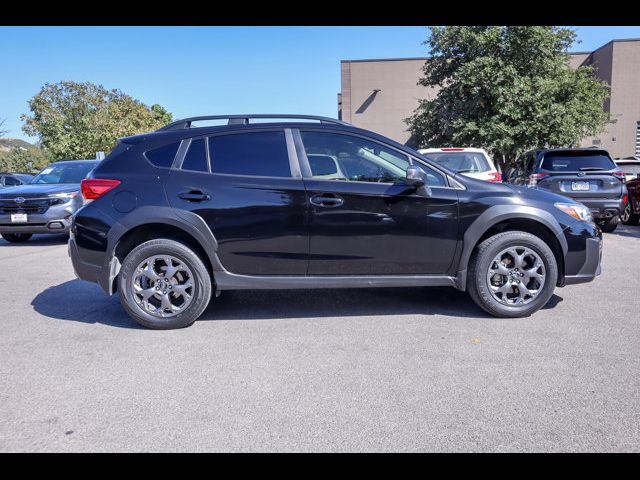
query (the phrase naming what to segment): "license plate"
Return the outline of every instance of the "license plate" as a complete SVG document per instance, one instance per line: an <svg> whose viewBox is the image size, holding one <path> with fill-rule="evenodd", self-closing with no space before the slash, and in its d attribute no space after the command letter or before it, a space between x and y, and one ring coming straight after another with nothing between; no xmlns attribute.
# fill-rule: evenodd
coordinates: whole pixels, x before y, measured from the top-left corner
<svg viewBox="0 0 640 480"><path fill-rule="evenodd" d="M572 191L586 191L590 189L590 187L589 182L583 181L579 181L577 182L572 182L571 187Z"/></svg>
<svg viewBox="0 0 640 480"><path fill-rule="evenodd" d="M11 214L11 223L26 223L28 222L28 218L27 214Z"/></svg>

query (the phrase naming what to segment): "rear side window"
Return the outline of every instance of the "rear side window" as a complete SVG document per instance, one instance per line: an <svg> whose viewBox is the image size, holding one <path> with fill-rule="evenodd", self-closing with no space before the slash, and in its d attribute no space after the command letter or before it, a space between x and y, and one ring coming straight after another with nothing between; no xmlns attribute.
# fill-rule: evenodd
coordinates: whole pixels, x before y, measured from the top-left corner
<svg viewBox="0 0 640 480"><path fill-rule="evenodd" d="M194 139L191 143L182 164L182 169L187 170L205 172L209 171L206 154L204 139Z"/></svg>
<svg viewBox="0 0 640 480"><path fill-rule="evenodd" d="M563 152L561 153L548 153L545 155L540 168L545 170L559 172L595 171L600 170L611 170L616 168L612 160L605 154L593 152L581 152L571 153Z"/></svg>
<svg viewBox="0 0 640 480"><path fill-rule="evenodd" d="M209 137L209 150L211 161L211 168L213 173L260 176L290 177L291 175L284 131L267 131L265 132L250 132Z"/></svg>
<svg viewBox="0 0 640 480"><path fill-rule="evenodd" d="M475 152L439 152L437 153L430 153L424 154L426 157L436 162L453 171L460 173L474 173L490 171L491 169L489 163L483 154Z"/></svg>
<svg viewBox="0 0 640 480"><path fill-rule="evenodd" d="M172 164L176 154L180 145L180 141L172 143L150 150L145 153L146 158L154 165L160 167L169 168Z"/></svg>

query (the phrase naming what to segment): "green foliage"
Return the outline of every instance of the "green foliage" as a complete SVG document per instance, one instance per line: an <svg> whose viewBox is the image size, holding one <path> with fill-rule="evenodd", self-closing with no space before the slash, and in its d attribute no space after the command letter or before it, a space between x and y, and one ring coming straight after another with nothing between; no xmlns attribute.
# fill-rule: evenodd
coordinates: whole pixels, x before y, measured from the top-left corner
<svg viewBox="0 0 640 480"><path fill-rule="evenodd" d="M108 90L103 87L89 82L81 83L70 81L65 81L55 84L45 84L39 92L29 102L31 115L26 114L21 117L25 124L22 129L26 134L39 137L42 144L56 160L94 158L97 151L109 152L116 144L117 138L141 133L157 129L171 120L171 114L159 105L148 106L117 89Z"/></svg>
<svg viewBox="0 0 640 480"><path fill-rule="evenodd" d="M607 84L595 78L591 67L570 68L567 51L575 41L575 33L572 29L547 26L503 27L479 26L461 27L432 27L430 36L425 43L431 48L431 57L425 64L419 84L428 87L441 87L435 98L421 101L413 116L405 120L416 142L421 146L474 146L487 148L505 166L520 153L532 148L549 146L558 147L578 144L583 137L600 133L609 117L602 107L610 92Z"/></svg>
<svg viewBox="0 0 640 480"><path fill-rule="evenodd" d="M32 148L28 149L22 148L14 148L7 152L0 153L0 171L5 172L36 173L52 161L51 157L45 150L38 148Z"/></svg>

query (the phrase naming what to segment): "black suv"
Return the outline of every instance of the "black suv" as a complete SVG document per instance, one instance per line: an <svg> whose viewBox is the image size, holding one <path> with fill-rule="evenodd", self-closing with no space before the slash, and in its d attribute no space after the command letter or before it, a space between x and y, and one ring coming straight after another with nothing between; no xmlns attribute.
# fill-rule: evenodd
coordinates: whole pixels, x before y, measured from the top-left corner
<svg viewBox="0 0 640 480"><path fill-rule="evenodd" d="M78 277L98 283L109 295L118 290L124 308L136 321L150 328L178 328L192 324L206 308L213 293L235 289L283 289L428 286L449 286L468 291L477 304L492 315L503 317L525 317L546 305L556 286L591 281L600 271L602 237L587 208L567 198L539 190L485 182L456 174L405 146L373 133L330 118L282 115L239 115L220 117L198 117L177 121L155 132L121 139L109 156L81 184L86 203L74 216L68 250ZM200 120L226 120L224 125L195 127Z"/></svg>
<svg viewBox="0 0 640 480"><path fill-rule="evenodd" d="M508 175L506 181L513 184L543 188L571 198L585 205L591 210L596 222L604 232L611 232L616 229L621 214L624 210L624 198L627 193L625 185L625 175L612 159L606 150L587 148L583 149L541 149L527 152L518 158L514 167Z"/></svg>

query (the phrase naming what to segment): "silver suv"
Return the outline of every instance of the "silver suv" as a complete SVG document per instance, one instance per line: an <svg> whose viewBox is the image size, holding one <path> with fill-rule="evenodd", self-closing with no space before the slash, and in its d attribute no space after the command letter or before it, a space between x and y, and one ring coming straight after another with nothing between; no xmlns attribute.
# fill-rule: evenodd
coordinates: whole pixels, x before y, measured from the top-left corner
<svg viewBox="0 0 640 480"><path fill-rule="evenodd" d="M82 205L83 200L80 194L80 182L101 162L97 160L75 160L55 162L47 166L27 184L5 188L0 191L0 235L9 242L25 242L34 234L65 233L69 231L72 216Z"/></svg>

